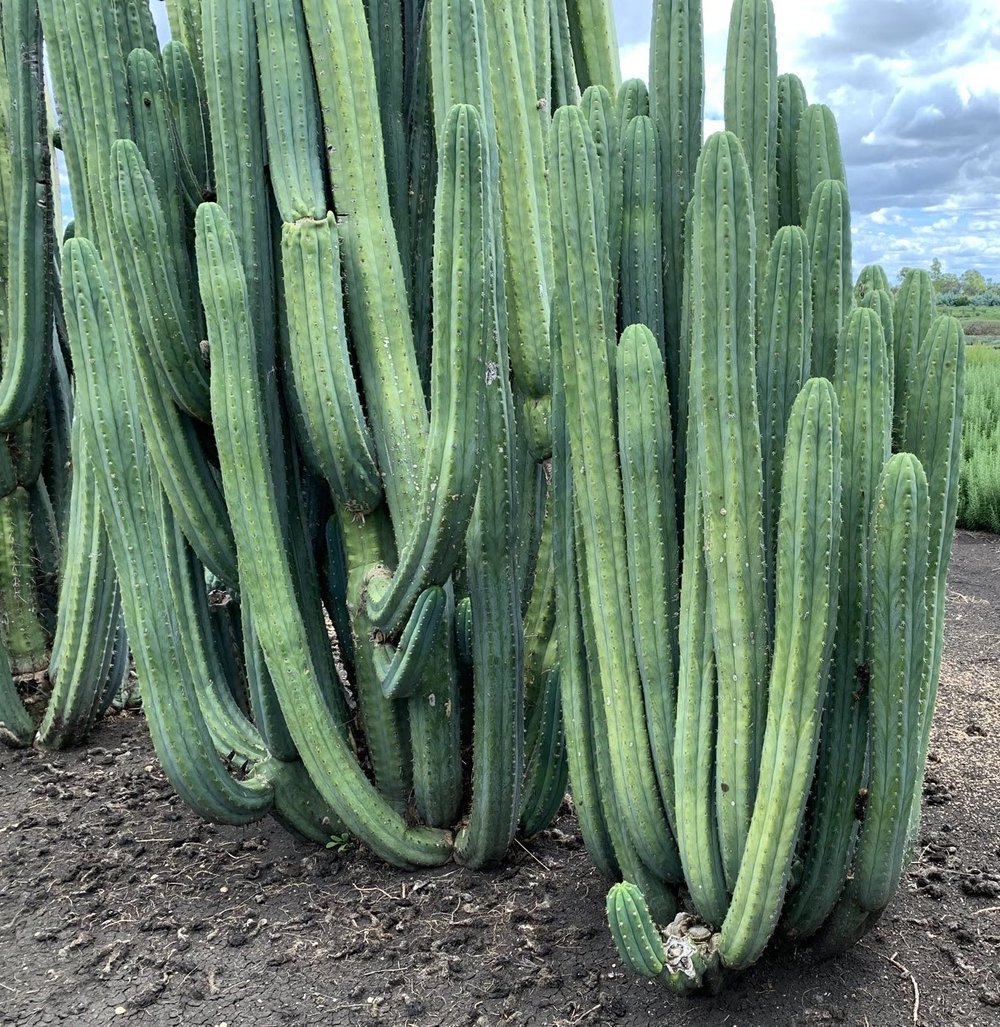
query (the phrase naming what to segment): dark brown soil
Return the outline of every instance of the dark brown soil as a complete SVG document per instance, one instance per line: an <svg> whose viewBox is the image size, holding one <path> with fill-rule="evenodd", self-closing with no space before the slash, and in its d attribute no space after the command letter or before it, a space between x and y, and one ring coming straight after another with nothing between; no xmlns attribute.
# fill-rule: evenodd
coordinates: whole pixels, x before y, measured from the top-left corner
<svg viewBox="0 0 1000 1027"><path fill-rule="evenodd" d="M0 1023L5 1027L121 1024L247 1027L381 1024L416 1027L513 1024L744 1027L839 1024L863 1027L1000 1025L1000 539L962 532L957 538L951 574L945 673L925 791L926 809L919 859L879 928L845 958L819 965L789 948L772 953L715 999L679 1000L621 971L604 924L605 884L589 866L571 815L527 847L515 847L509 867L489 875L455 868L401 875L357 850L338 855L299 843L271 820L241 830L204 825L179 803L156 766L141 718L119 714L100 726L88 748L65 754L0 751Z"/></svg>

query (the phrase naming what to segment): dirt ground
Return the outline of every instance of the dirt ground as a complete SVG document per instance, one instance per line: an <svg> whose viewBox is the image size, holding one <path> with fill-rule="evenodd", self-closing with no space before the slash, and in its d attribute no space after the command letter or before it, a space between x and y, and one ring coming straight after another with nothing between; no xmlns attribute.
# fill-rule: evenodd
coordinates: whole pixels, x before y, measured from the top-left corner
<svg viewBox="0 0 1000 1027"><path fill-rule="evenodd" d="M626 1025L630 1027L785 1027L811 1025L966 1027L1000 1023L1000 538L959 533L950 579L945 671L925 791L925 814L920 856L879 928L848 956L821 965L791 948L772 952L718 997L682 1001L620 970L604 922L605 882L590 868L571 815L565 813L553 830L514 851L508 867L489 875L452 867L409 875L389 870L363 852L327 853L298 842L272 821L237 829L203 824L179 803L156 766L141 717L118 714L101 725L87 748L64 754L0 751L0 1024L4 1027L155 1025L191 1027L290 1027L382 1024L404 1027Z"/></svg>

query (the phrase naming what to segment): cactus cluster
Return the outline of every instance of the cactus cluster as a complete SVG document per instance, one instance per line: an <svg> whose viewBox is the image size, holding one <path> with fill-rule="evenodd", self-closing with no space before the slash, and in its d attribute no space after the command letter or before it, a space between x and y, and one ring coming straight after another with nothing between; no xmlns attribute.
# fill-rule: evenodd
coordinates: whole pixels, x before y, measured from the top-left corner
<svg viewBox="0 0 1000 1027"><path fill-rule="evenodd" d="M836 123L827 107L807 104L801 81L776 72L772 0L738 0L733 4L726 71L726 128L677 159L673 123L634 117L610 130L591 111L629 111L628 87L555 114L550 167L555 245L568 268L554 302L567 427L556 443L555 501L574 541L559 547L567 650L579 672L564 705L570 776L588 849L604 872L623 879L607 898L610 928L624 963L676 990L718 985L722 972L750 966L777 930L830 954L853 944L891 901L915 842L929 727L940 673L944 582L955 521L964 346L958 321L935 313L926 274L911 273L893 301L882 269L867 268L852 282L850 209ZM700 4L665 0L655 7L649 107L676 115L701 103ZM639 201L656 261L626 245ZM672 330L663 298L681 297ZM681 293L673 282L678 252L684 254ZM671 212L678 195L688 201L682 222ZM632 302L638 266L645 306ZM616 155L603 142L609 137L627 141ZM690 905L674 916L682 890ZM637 202L637 180L651 185Z"/></svg>
<svg viewBox="0 0 1000 1027"><path fill-rule="evenodd" d="M243 824L270 813L317 842L347 832L399 867L498 862L516 834L546 827L570 786L588 853L610 880L609 921L622 957L639 972L685 991L752 963L778 927L832 952L856 940L891 899L912 846L941 656L944 590L955 511L963 358L958 322L935 315L929 280L914 272L894 299L878 267L852 281L850 209L835 120L794 75L778 76L772 0L735 0L726 70L726 129L702 143L704 73L701 0L656 0L649 81L620 81L609 0L167 0L173 39L161 51L147 0L5 0L2 9L0 205L9 242L0 265L0 594L9 670L18 677L47 668L53 691L40 726L0 658L0 734L17 744L79 741L133 664L157 756L177 792L205 818ZM73 225L59 225L50 133L72 193ZM53 83L48 105L40 58L43 35Z"/></svg>

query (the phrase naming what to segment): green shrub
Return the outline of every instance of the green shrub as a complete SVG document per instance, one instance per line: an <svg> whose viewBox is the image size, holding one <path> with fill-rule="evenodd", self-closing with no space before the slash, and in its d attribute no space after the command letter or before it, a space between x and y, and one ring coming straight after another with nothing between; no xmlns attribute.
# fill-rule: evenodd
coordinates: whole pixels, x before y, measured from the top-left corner
<svg viewBox="0 0 1000 1027"><path fill-rule="evenodd" d="M966 376L966 399L958 517L959 525L966 528L1000 532L1000 351L990 346L970 345L967 351Z"/></svg>

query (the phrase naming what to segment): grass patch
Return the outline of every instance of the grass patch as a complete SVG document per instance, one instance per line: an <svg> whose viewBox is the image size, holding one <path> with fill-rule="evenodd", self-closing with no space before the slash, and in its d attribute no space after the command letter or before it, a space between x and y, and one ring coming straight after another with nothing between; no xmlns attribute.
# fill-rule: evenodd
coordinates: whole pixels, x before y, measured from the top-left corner
<svg viewBox="0 0 1000 1027"><path fill-rule="evenodd" d="M966 351L965 372L965 401L959 493L958 524L963 527L1000 533L1000 350L986 345L969 345Z"/></svg>

